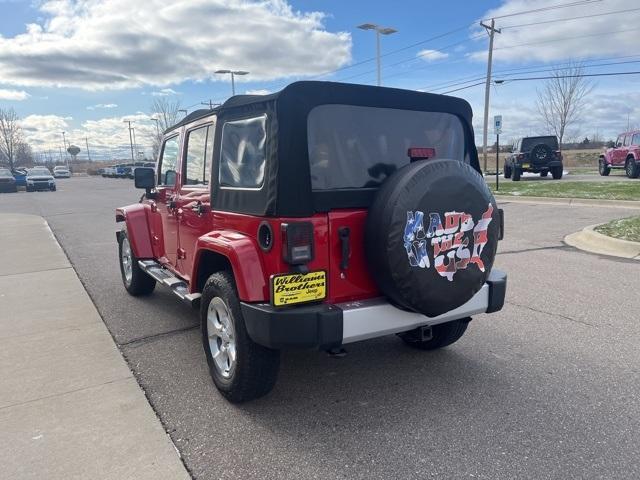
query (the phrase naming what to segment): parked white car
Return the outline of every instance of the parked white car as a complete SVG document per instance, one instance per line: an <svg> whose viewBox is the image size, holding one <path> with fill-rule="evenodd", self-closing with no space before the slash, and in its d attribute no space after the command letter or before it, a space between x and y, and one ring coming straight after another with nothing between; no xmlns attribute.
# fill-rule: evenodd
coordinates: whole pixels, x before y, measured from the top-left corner
<svg viewBox="0 0 640 480"><path fill-rule="evenodd" d="M45 190L56 191L56 183L54 178L50 171L45 167L35 167L27 170L26 183L27 183L26 188L27 192L30 192L40 190Z"/></svg>
<svg viewBox="0 0 640 480"><path fill-rule="evenodd" d="M70 170L67 167L63 166L55 166L53 170L53 174L54 178L70 178L71 176Z"/></svg>

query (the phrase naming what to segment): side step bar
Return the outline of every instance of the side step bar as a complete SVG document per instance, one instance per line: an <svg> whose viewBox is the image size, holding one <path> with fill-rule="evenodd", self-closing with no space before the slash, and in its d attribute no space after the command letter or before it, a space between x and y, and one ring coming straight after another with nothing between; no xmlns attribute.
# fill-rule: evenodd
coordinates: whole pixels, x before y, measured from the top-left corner
<svg viewBox="0 0 640 480"><path fill-rule="evenodd" d="M141 269L158 282L170 288L182 301L195 308L199 306L201 294L199 293L188 293L188 285L183 280L176 276L170 271L166 269L160 264L153 260L139 260L138 263Z"/></svg>

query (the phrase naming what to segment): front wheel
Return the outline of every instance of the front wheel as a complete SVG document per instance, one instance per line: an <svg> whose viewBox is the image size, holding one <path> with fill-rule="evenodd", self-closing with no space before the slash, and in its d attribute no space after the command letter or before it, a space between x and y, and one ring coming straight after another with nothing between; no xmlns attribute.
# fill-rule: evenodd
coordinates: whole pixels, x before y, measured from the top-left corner
<svg viewBox="0 0 640 480"><path fill-rule="evenodd" d="M640 173L640 169L637 164L635 160L633 158L629 158L625 167L626 174L628 178L634 179L638 177Z"/></svg>
<svg viewBox="0 0 640 480"><path fill-rule="evenodd" d="M507 179L511 178L512 172L512 167L509 165L505 163L504 166L503 170L504 174L504 178Z"/></svg>
<svg viewBox="0 0 640 480"><path fill-rule="evenodd" d="M522 173L520 168L516 166L516 167L513 168L512 175L512 180L515 181L520 181L521 177L521 173Z"/></svg>
<svg viewBox="0 0 640 480"><path fill-rule="evenodd" d="M422 350L433 350L445 347L454 343L462 337L466 331L469 322L472 318L465 318L431 326L432 336L429 340L422 340L417 337L413 331L404 333L399 335L405 343L412 347Z"/></svg>
<svg viewBox="0 0 640 480"><path fill-rule="evenodd" d="M277 379L280 361L280 352L254 343L248 335L242 314L233 276L227 271L212 274L207 281L202 292L200 312L203 345L211 377L216 387L227 400L233 403L239 403L261 397L271 391Z"/></svg>
<svg viewBox="0 0 640 480"><path fill-rule="evenodd" d="M562 178L563 174L563 167L561 166L557 167L552 167L551 170L552 176L554 180L558 180Z"/></svg>
<svg viewBox="0 0 640 480"><path fill-rule="evenodd" d="M611 170L609 166L607 165L605 160L602 158L599 159L598 170L600 175L603 176L607 176L609 175Z"/></svg>
<svg viewBox="0 0 640 480"><path fill-rule="evenodd" d="M126 231L122 231L119 237L119 259L121 275L124 286L128 293L134 296L139 296L148 295L152 293L155 287L156 281L140 268L138 261L128 239Z"/></svg>

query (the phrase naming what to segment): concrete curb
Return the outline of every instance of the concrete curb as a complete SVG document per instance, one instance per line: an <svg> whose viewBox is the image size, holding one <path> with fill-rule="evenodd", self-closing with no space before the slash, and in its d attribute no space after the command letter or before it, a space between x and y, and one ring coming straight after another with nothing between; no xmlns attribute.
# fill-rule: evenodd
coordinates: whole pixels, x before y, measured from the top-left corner
<svg viewBox="0 0 640 480"><path fill-rule="evenodd" d="M116 346L103 321L45 220L37 215L0 214L0 366L0 462L3 472L0 477L9 479L38 480L100 479L105 480L188 480L190 476L181 462L176 449Z"/></svg>
<svg viewBox="0 0 640 480"><path fill-rule="evenodd" d="M600 207L612 208L635 209L640 209L640 201L618 200L607 200L572 198L548 197L520 196L502 195L494 195L496 201L500 202L509 203L541 204L579 206Z"/></svg>
<svg viewBox="0 0 640 480"><path fill-rule="evenodd" d="M581 231L569 235L564 238L565 243L576 248L593 253L631 259L640 260L640 243L613 238L595 231L595 227L599 225L592 225L586 227Z"/></svg>

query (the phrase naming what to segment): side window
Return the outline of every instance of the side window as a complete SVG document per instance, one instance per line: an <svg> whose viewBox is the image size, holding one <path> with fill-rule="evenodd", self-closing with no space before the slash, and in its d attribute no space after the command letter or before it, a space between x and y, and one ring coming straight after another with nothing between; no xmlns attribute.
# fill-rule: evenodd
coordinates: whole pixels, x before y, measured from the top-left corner
<svg viewBox="0 0 640 480"><path fill-rule="evenodd" d="M263 185L266 156L265 152L266 136L266 114L262 116L226 122L222 129L221 150L219 170L219 182L221 186L240 188L259 188Z"/></svg>
<svg viewBox="0 0 640 480"><path fill-rule="evenodd" d="M623 136L619 136L616 141L616 143L615 147L621 147L623 143Z"/></svg>
<svg viewBox="0 0 640 480"><path fill-rule="evenodd" d="M632 145L636 146L640 145L640 133L638 133L633 135L632 144Z"/></svg>
<svg viewBox="0 0 640 480"><path fill-rule="evenodd" d="M176 182L176 170L178 162L179 152L179 136L175 136L166 140L163 146L162 153L160 160L160 165L158 185L175 186Z"/></svg>
<svg viewBox="0 0 640 480"><path fill-rule="evenodd" d="M187 149L185 167L185 185L207 185L209 181L209 175L210 167L208 166L212 153L211 146L212 142L209 141L209 136L213 136L214 130L212 126L204 126L191 131L187 135Z"/></svg>
<svg viewBox="0 0 640 480"><path fill-rule="evenodd" d="M631 143L631 135L626 135L624 142L624 146L629 146Z"/></svg>

